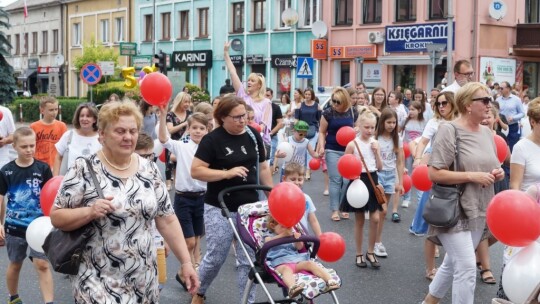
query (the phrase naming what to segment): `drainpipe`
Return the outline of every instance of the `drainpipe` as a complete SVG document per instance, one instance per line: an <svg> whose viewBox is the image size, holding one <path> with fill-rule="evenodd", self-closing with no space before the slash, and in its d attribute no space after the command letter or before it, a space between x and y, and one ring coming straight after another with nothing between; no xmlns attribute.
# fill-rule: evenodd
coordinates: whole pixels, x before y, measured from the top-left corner
<svg viewBox="0 0 540 304"><path fill-rule="evenodd" d="M271 81L272 77L271 72L271 28L272 6L273 1L269 1L268 4L269 6L268 11L268 15L267 17L268 19L266 31L267 35L267 53L266 58L267 56L268 60L266 64L266 85L267 87L271 87ZM276 91L277 93L277 89L276 87Z"/></svg>
<svg viewBox="0 0 540 304"><path fill-rule="evenodd" d="M243 66L243 73L242 77L239 77L242 79L247 76L247 30L249 25L248 22L248 15L250 15L246 12L249 12L251 8L249 5L250 5L251 1L245 1L244 4L245 9L244 10L244 28L243 37L243 56L245 63Z"/></svg>
<svg viewBox="0 0 540 304"><path fill-rule="evenodd" d="M472 25L473 37L472 41L473 41L472 47L471 62L472 68L473 66L475 70L477 69L477 65L478 41L477 42L478 36L478 26L479 28L478 19L478 0L474 0L473 3ZM476 74L479 75L479 73ZM480 79L477 80L480 81Z"/></svg>
<svg viewBox="0 0 540 304"><path fill-rule="evenodd" d="M58 43L61 49L57 51L59 51L62 56L65 52L64 68L62 69L63 74L64 74L62 78L64 83L63 84L61 92L61 96L65 96L67 90L68 92L69 90L69 68L67 69L65 68L70 66L65 62L69 62L67 57L67 38L62 39L64 40L65 45L63 48L61 43ZM65 7L67 11L67 5L59 1L60 7L60 19L61 25L59 31L59 35L58 39L61 39L61 37L66 37L66 35L64 35L64 9ZM67 12L65 15L67 16Z"/></svg>
<svg viewBox="0 0 540 304"><path fill-rule="evenodd" d="M454 15L453 4L453 0L448 0L448 6L447 27L448 31L447 40L447 66L448 84L451 84L453 81L453 65L452 61L453 53L453 21Z"/></svg>

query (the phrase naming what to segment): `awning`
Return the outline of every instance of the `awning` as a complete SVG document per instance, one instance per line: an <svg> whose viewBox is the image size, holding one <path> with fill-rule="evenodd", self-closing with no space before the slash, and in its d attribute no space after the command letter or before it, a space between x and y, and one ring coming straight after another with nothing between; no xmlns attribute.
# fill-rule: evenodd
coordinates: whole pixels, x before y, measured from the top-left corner
<svg viewBox="0 0 540 304"><path fill-rule="evenodd" d="M381 56L377 57L379 63L387 65L431 65L432 63L429 55L420 55L406 56L400 55L402 56ZM438 60L437 64L442 64L443 58L446 58L446 55L442 55Z"/></svg>
<svg viewBox="0 0 540 304"><path fill-rule="evenodd" d="M17 77L20 80L26 80L26 79L31 77L35 74L37 73L37 69L26 69L21 75Z"/></svg>

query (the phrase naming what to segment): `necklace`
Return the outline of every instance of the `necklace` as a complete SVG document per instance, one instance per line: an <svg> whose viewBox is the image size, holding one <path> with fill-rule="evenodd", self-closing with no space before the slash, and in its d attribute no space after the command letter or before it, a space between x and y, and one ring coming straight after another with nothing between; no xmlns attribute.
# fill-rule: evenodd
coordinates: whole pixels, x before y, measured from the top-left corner
<svg viewBox="0 0 540 304"><path fill-rule="evenodd" d="M115 169L119 171L124 171L130 168L130 165L131 167L133 157L131 156L130 155L130 160L128 165L126 167L122 168L116 166L109 161L105 155L102 149L101 151L100 151L103 157L107 164L108 164Z"/></svg>

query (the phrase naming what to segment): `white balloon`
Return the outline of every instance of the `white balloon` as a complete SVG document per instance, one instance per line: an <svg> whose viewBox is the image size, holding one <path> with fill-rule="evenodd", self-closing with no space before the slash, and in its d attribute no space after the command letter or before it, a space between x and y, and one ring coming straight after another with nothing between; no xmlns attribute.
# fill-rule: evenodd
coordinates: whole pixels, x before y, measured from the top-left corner
<svg viewBox="0 0 540 304"><path fill-rule="evenodd" d="M540 244L534 241L532 244L526 247L510 259L510 260L503 270L502 282L504 290L509 299L514 303L524 303L536 287L540 281Z"/></svg>
<svg viewBox="0 0 540 304"><path fill-rule="evenodd" d="M26 240L29 246L34 250L41 253L44 253L42 247L44 243L45 239L50 232L53 227L49 216L43 216L35 219L31 222L26 231Z"/></svg>
<svg viewBox="0 0 540 304"><path fill-rule="evenodd" d="M367 203L369 199L369 194L368 190L366 186L360 179L355 179L350 185L347 191L347 200L350 205L355 208L360 208L364 207Z"/></svg>
<svg viewBox="0 0 540 304"><path fill-rule="evenodd" d="M157 158L158 157L161 155L161 154L163 150L163 147L159 139L155 139L154 142L154 147L153 152Z"/></svg>
<svg viewBox="0 0 540 304"><path fill-rule="evenodd" d="M277 147L276 149L278 150L286 153L286 155L284 159L285 162L288 162L292 159L294 150L291 144L287 142L281 142Z"/></svg>

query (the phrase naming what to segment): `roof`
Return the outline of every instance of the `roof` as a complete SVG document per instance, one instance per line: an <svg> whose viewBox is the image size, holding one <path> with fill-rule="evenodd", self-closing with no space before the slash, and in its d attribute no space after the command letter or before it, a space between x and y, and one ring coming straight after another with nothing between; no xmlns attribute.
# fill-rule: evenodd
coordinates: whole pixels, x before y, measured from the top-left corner
<svg viewBox="0 0 540 304"><path fill-rule="evenodd" d="M60 4L60 0L26 0L27 8L31 8L35 6L47 6L51 4ZM24 0L19 0L5 7L4 8L5 11L11 11L21 9L24 7Z"/></svg>

